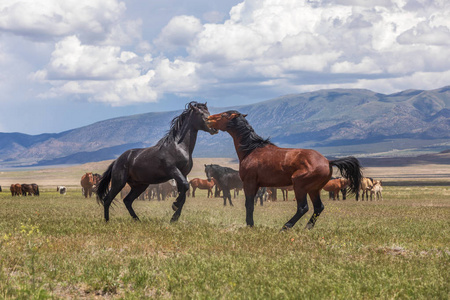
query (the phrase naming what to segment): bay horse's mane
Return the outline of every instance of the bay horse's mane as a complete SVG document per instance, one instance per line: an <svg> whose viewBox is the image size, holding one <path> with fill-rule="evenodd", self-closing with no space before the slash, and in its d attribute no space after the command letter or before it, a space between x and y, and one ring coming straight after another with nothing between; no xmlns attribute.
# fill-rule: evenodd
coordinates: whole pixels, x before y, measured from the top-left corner
<svg viewBox="0 0 450 300"><path fill-rule="evenodd" d="M269 138L265 139L258 135L242 114L237 111L230 110L226 113L233 114L239 114L239 116L231 120L227 125L227 129L231 129L235 131L240 138L240 142L239 149L245 153L244 158L248 155L253 151L258 148L262 148L268 145L273 145Z"/></svg>
<svg viewBox="0 0 450 300"><path fill-rule="evenodd" d="M192 107L206 107L206 105L195 101L191 101L190 103L186 104L184 111L179 115L173 118L171 122L170 128L167 132L164 137L159 140L156 145L159 147L163 145L166 145L171 142L175 142L177 136L179 135L181 140L186 132L186 121L189 117L193 111Z"/></svg>

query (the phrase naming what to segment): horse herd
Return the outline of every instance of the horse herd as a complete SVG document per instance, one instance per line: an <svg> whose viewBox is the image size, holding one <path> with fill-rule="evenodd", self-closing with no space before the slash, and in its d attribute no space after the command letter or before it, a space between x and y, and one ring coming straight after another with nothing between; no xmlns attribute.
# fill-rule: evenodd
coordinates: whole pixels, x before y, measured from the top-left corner
<svg viewBox="0 0 450 300"><path fill-rule="evenodd" d="M207 105L193 101L187 104L185 110L173 119L167 133L152 147L127 150L109 165L103 175L92 173L85 173L80 181L85 198L96 194L98 203L102 205L105 221L109 221L109 209L116 196L122 191L124 204L133 219L139 220L132 206L134 200L143 194L150 198L159 196L163 189L168 196L171 192L176 198L172 205L174 212L170 222L178 221L191 186L193 198L197 188L207 188L209 198L213 193L212 188L215 186L222 191L224 204L233 205L231 198L231 190L238 191L243 188L245 198L246 222L249 227L254 225L253 216L256 198L262 202L272 193L272 198L277 196L274 189L278 188L287 193L290 189L294 192L297 208L293 217L284 224L282 231L291 228L309 210L307 195L313 205L314 212L306 225L307 229L312 229L324 208L320 195L322 189L332 192L334 200L344 190L343 199L347 191L356 194L356 201L362 191L362 200L370 194L381 198L382 182L363 177L359 161L353 156L329 160L315 150L306 149L280 148L257 134L247 120L246 115L234 110L210 115ZM205 165L206 180L197 178L190 181L186 178L193 166L192 154L197 140L198 131L204 131L212 135L222 131L228 133L232 138L239 161L239 171L213 164ZM332 179L333 167L338 168L341 178ZM170 181L165 189L160 185Z"/></svg>
<svg viewBox="0 0 450 300"><path fill-rule="evenodd" d="M34 183L30 184L21 184L17 183L15 184L11 184L10 189L11 194L13 197L16 196L39 196L39 187L38 185Z"/></svg>

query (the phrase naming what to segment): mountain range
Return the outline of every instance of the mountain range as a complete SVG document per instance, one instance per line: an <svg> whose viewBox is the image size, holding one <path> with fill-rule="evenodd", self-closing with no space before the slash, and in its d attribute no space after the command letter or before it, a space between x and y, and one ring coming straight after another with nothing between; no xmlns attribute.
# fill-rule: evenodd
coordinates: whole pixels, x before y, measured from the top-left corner
<svg viewBox="0 0 450 300"><path fill-rule="evenodd" d="M247 119L259 135L265 138L270 137L271 141L277 145L284 147L313 148L327 156L355 155L361 157L379 157L408 156L441 151L450 148L450 85L436 90L407 90L393 94L384 94L362 89L331 89L299 94L286 95L278 98L249 105L220 108L210 107L211 114L232 109L248 114ZM168 112L153 112L111 119L60 133L33 135L18 133L0 133L0 168L36 165L76 164L115 158L127 149L154 145L169 129L171 120L182 111L170 111ZM236 157L232 139L225 132L212 136L200 131L194 153L195 157Z"/></svg>

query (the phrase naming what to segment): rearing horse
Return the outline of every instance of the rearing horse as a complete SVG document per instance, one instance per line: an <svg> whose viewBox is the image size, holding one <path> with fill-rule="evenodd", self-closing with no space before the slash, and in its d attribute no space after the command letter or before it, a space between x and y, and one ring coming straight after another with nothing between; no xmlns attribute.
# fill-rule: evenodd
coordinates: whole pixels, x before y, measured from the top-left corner
<svg viewBox="0 0 450 300"><path fill-rule="evenodd" d="M312 229L324 207L320 198L320 191L332 176L332 166L336 166L340 171L343 177L349 179L349 188L354 194L358 190L362 176L359 162L354 156L330 161L315 150L303 149L281 148L274 145L268 139L264 139L257 135L243 114L233 110L210 116L207 121L209 127L218 130L227 132L232 136L239 161L239 174L242 180L245 194L246 222L248 226L253 226L254 199L259 187L279 187L293 185L297 203L297 210L294 216L283 226L282 230L290 228L308 211L307 195L309 195L314 207L314 213L305 228Z"/></svg>
<svg viewBox="0 0 450 300"><path fill-rule="evenodd" d="M109 208L114 198L128 182L131 189L123 201L133 219L140 220L132 208L133 201L151 184L161 183L175 178L179 195L171 206L175 212L171 219L171 222L177 221L181 214L182 209L186 199L186 192L189 188L189 183L186 178L193 166L192 156L197 138L198 131L202 130L213 134L218 132L208 127L206 123L207 118L210 114L206 104L191 102L181 114L172 120L170 130L154 147L127 150L112 163L103 175L97 189L98 202L103 204L105 221L109 221ZM111 181L111 189L107 188Z"/></svg>

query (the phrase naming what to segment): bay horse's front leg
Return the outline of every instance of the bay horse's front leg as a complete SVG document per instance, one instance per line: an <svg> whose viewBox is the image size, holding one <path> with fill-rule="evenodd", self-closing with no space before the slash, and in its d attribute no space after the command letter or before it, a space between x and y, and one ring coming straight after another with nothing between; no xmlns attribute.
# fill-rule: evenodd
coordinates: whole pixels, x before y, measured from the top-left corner
<svg viewBox="0 0 450 300"><path fill-rule="evenodd" d="M246 222L247 226L253 227L254 225L253 215L254 211L254 201L257 191L259 187L257 185L244 183L245 204L246 212Z"/></svg>
<svg viewBox="0 0 450 300"><path fill-rule="evenodd" d="M177 184L178 193L178 197L174 203L173 201L172 208L175 212L172 217L170 222L174 222L178 220L181 214L182 209L184 205L186 198L186 193L189 188L189 183L186 178L181 172L180 170L176 169L172 171L173 180L174 178Z"/></svg>

